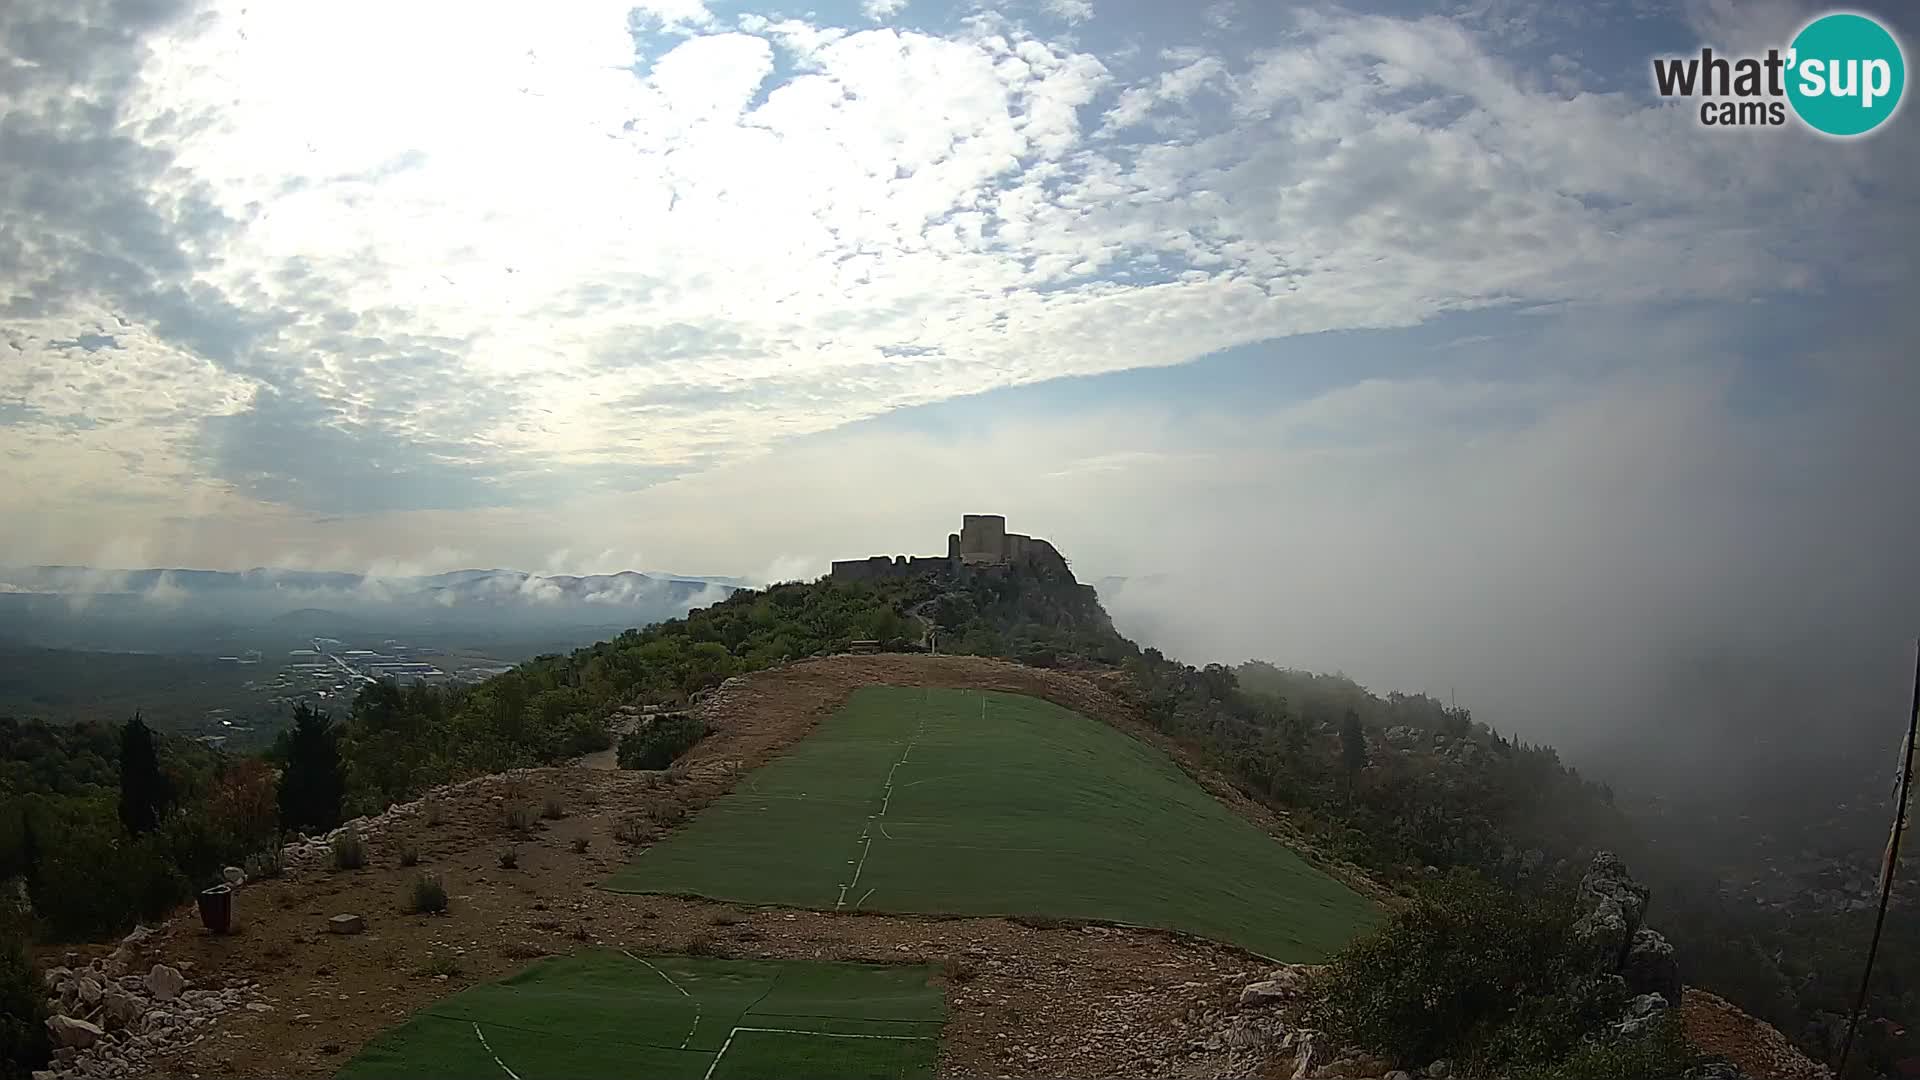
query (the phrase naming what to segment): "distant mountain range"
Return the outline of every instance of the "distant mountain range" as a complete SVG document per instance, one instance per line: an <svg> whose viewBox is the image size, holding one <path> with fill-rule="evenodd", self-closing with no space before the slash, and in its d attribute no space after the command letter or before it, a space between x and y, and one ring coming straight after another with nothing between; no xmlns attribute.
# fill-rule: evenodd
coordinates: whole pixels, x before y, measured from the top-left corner
<svg viewBox="0 0 1920 1080"><path fill-rule="evenodd" d="M645 626L718 601L746 584L742 579L634 572L588 575L551 575L504 569L464 569L429 575L388 576L347 572L258 568L240 572L163 568L127 570L72 566L0 567L0 634L31 644L108 649L152 649L178 645L177 637L227 639L244 630L281 637L379 629L393 634L417 628L445 631L469 628L541 633Z"/></svg>

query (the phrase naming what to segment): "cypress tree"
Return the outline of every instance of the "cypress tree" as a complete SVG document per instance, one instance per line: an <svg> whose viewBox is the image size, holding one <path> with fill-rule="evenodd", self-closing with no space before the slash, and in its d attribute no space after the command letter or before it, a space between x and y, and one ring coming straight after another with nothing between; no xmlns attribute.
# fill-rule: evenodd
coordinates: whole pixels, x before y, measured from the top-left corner
<svg viewBox="0 0 1920 1080"><path fill-rule="evenodd" d="M286 831L322 832L334 828L341 820L345 786L344 772L339 752L338 732L327 715L316 711L303 703L296 706L289 735L286 766L280 778L278 793L280 824Z"/></svg>
<svg viewBox="0 0 1920 1080"><path fill-rule="evenodd" d="M168 783L159 766L157 745L152 731L144 722L141 713L137 712L121 731L119 818L129 835L136 835L157 827L171 800Z"/></svg>

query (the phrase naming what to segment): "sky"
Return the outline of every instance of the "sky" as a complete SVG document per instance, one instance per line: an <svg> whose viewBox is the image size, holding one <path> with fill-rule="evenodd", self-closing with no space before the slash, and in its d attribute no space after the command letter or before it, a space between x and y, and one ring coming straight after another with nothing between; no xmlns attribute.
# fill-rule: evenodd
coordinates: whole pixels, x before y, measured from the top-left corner
<svg viewBox="0 0 1920 1080"><path fill-rule="evenodd" d="M1123 629L1196 662L1260 657L1458 697L1498 723L1579 747L1629 749L1685 720L1703 747L1762 744L1799 724L1851 746L1899 720L1920 604L1915 266L1920 129L1909 106L1867 138L1829 140L1798 126L1714 131L1652 90L1652 56L1782 46L1820 7L1773 1L1295 5L1057 0L988 5L879 0L789 8L702 0L284 5L193 0L11 0L0 22L0 564L441 570L476 565L573 572L650 568L771 580L819 574L832 558L941 551L963 512L996 512L1063 549L1083 579L1127 578L1108 598ZM1909 43L1920 38L1907 8L1862 4Z"/></svg>

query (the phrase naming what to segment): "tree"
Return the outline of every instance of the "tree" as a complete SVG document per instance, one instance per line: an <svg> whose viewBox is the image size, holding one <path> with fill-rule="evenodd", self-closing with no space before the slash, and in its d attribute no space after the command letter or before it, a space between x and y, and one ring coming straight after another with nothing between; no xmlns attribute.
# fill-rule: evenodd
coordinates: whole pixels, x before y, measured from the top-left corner
<svg viewBox="0 0 1920 1080"><path fill-rule="evenodd" d="M340 823L345 789L345 778L340 755L338 732L327 715L302 703L295 706L288 744L287 763L279 782L278 797L279 815L282 828L290 831L325 832Z"/></svg>
<svg viewBox="0 0 1920 1080"><path fill-rule="evenodd" d="M1355 775L1368 764L1368 753L1364 729L1357 711L1349 708L1340 722L1339 731L1342 764L1348 776L1348 790L1351 797Z"/></svg>
<svg viewBox="0 0 1920 1080"><path fill-rule="evenodd" d="M119 817L128 834L137 835L157 826L171 801L169 785L160 768L156 743L152 731L144 722L141 713L137 713L122 729L120 741L120 784Z"/></svg>

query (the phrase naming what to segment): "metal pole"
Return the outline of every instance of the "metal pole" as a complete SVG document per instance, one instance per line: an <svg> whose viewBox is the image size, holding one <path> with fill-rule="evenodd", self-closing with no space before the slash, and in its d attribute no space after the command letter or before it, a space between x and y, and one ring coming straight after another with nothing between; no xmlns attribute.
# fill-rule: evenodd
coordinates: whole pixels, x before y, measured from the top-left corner
<svg viewBox="0 0 1920 1080"><path fill-rule="evenodd" d="M1901 778L1875 926L1861 981L1840 1056L1836 1076L1843 1078L1858 1024L1866 1002L1871 976L1897 870L1897 860L1911 784L1916 730L1920 728L1920 642L1917 642L1913 697L1909 708L1909 730L1903 747L1904 757L1901 763Z"/></svg>

